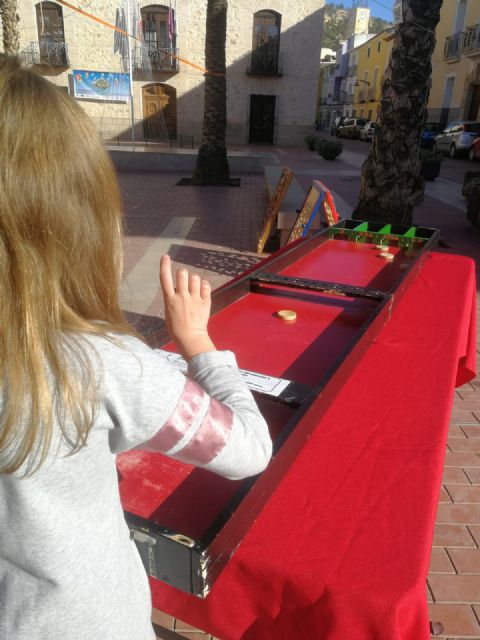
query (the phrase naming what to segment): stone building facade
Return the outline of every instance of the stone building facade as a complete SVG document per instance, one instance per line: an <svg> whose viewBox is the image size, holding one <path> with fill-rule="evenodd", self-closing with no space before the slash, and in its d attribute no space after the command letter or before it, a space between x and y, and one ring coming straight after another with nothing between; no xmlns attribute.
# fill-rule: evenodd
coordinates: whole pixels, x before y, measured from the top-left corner
<svg viewBox="0 0 480 640"><path fill-rule="evenodd" d="M172 0L165 5L149 4L149 0L117 0L72 0L69 6L53 1L33 3L28 0L18 0L21 52L25 64L37 67L42 74L76 98L95 122L104 139L118 142L132 140L131 122L135 122L133 138L137 141L200 143L203 118L204 75L204 47L207 0ZM228 8L226 53L227 69L227 143L243 145L247 143L292 145L299 144L314 125L322 33L324 0L303 0L293 3L282 0L230 0ZM134 38L127 39L122 31L134 34ZM116 31L107 25L116 25L121 31ZM74 11L72 4L84 12Z"/></svg>

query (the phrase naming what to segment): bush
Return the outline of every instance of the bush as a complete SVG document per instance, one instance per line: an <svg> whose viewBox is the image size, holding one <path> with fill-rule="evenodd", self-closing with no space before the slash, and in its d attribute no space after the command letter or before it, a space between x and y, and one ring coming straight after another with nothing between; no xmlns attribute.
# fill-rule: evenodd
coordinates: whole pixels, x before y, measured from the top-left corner
<svg viewBox="0 0 480 640"><path fill-rule="evenodd" d="M316 144L316 148L320 156L327 160L334 160L343 152L343 146L342 142L325 139L319 139Z"/></svg>
<svg viewBox="0 0 480 640"><path fill-rule="evenodd" d="M466 196L465 191L471 181L478 179L480 179L480 171L477 171L467 170L464 175L464 178L462 188L462 195L465 199Z"/></svg>
<svg viewBox="0 0 480 640"><path fill-rule="evenodd" d="M470 220L474 227L480 230L480 178L474 178L465 183L462 191L467 203L467 219Z"/></svg>
<svg viewBox="0 0 480 640"><path fill-rule="evenodd" d="M440 175L440 171L441 163L443 162L444 158L443 154L427 149L420 149L421 169L421 173L425 180L433 180Z"/></svg>
<svg viewBox="0 0 480 640"><path fill-rule="evenodd" d="M423 164L435 164L439 165L445 160L444 155L440 152L435 152L429 149L425 149L421 148L420 151L420 158Z"/></svg>
<svg viewBox="0 0 480 640"><path fill-rule="evenodd" d="M316 146L317 139L314 135L310 134L306 136L305 136L304 140L310 150L315 150Z"/></svg>

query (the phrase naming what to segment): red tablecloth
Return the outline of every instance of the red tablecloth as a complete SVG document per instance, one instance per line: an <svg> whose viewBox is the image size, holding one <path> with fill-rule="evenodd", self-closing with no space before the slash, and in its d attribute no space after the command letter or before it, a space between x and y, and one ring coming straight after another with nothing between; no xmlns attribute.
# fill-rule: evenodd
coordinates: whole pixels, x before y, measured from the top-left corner
<svg viewBox="0 0 480 640"><path fill-rule="evenodd" d="M153 606L212 633L222 640L424 640L429 638L426 598L426 580L454 386L463 384L475 376L475 279L473 262L460 256L432 254L397 306L388 324L380 333L280 484L204 602L152 579Z"/></svg>

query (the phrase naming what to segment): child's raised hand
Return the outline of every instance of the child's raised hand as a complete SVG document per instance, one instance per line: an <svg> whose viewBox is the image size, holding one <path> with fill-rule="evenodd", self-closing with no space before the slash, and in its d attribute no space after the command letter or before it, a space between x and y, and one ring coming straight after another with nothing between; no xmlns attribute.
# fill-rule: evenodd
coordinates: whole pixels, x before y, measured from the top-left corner
<svg viewBox="0 0 480 640"><path fill-rule="evenodd" d="M211 289L209 283L193 273L189 273L186 269L179 269L176 273L176 283L174 284L171 267L171 258L167 255L163 255L160 262L160 281L163 293L165 305L165 317L168 331L183 357L187 360L202 352L216 350L209 336L207 327L210 314L211 302Z"/></svg>

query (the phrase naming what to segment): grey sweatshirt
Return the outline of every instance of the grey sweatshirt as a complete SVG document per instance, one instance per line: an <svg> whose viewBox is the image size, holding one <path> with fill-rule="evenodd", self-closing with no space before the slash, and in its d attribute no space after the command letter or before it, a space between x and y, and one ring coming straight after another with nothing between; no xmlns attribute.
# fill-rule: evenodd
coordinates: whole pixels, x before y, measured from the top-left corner
<svg viewBox="0 0 480 640"><path fill-rule="evenodd" d="M63 439L56 435L46 462L34 475L24 478L20 474L0 475L0 640L152 640L155 636L150 622L151 601L147 577L124 518L118 488L114 454L136 447L159 451L231 478L238 478L256 474L264 469L271 457L271 441L266 424L238 370L233 354L229 352L211 352L198 355L190 361L188 379L158 354L135 338L124 336L121 347L99 337L87 338L100 357L93 358L99 385L99 401L95 421L86 446L74 455L66 456L69 450Z"/></svg>

